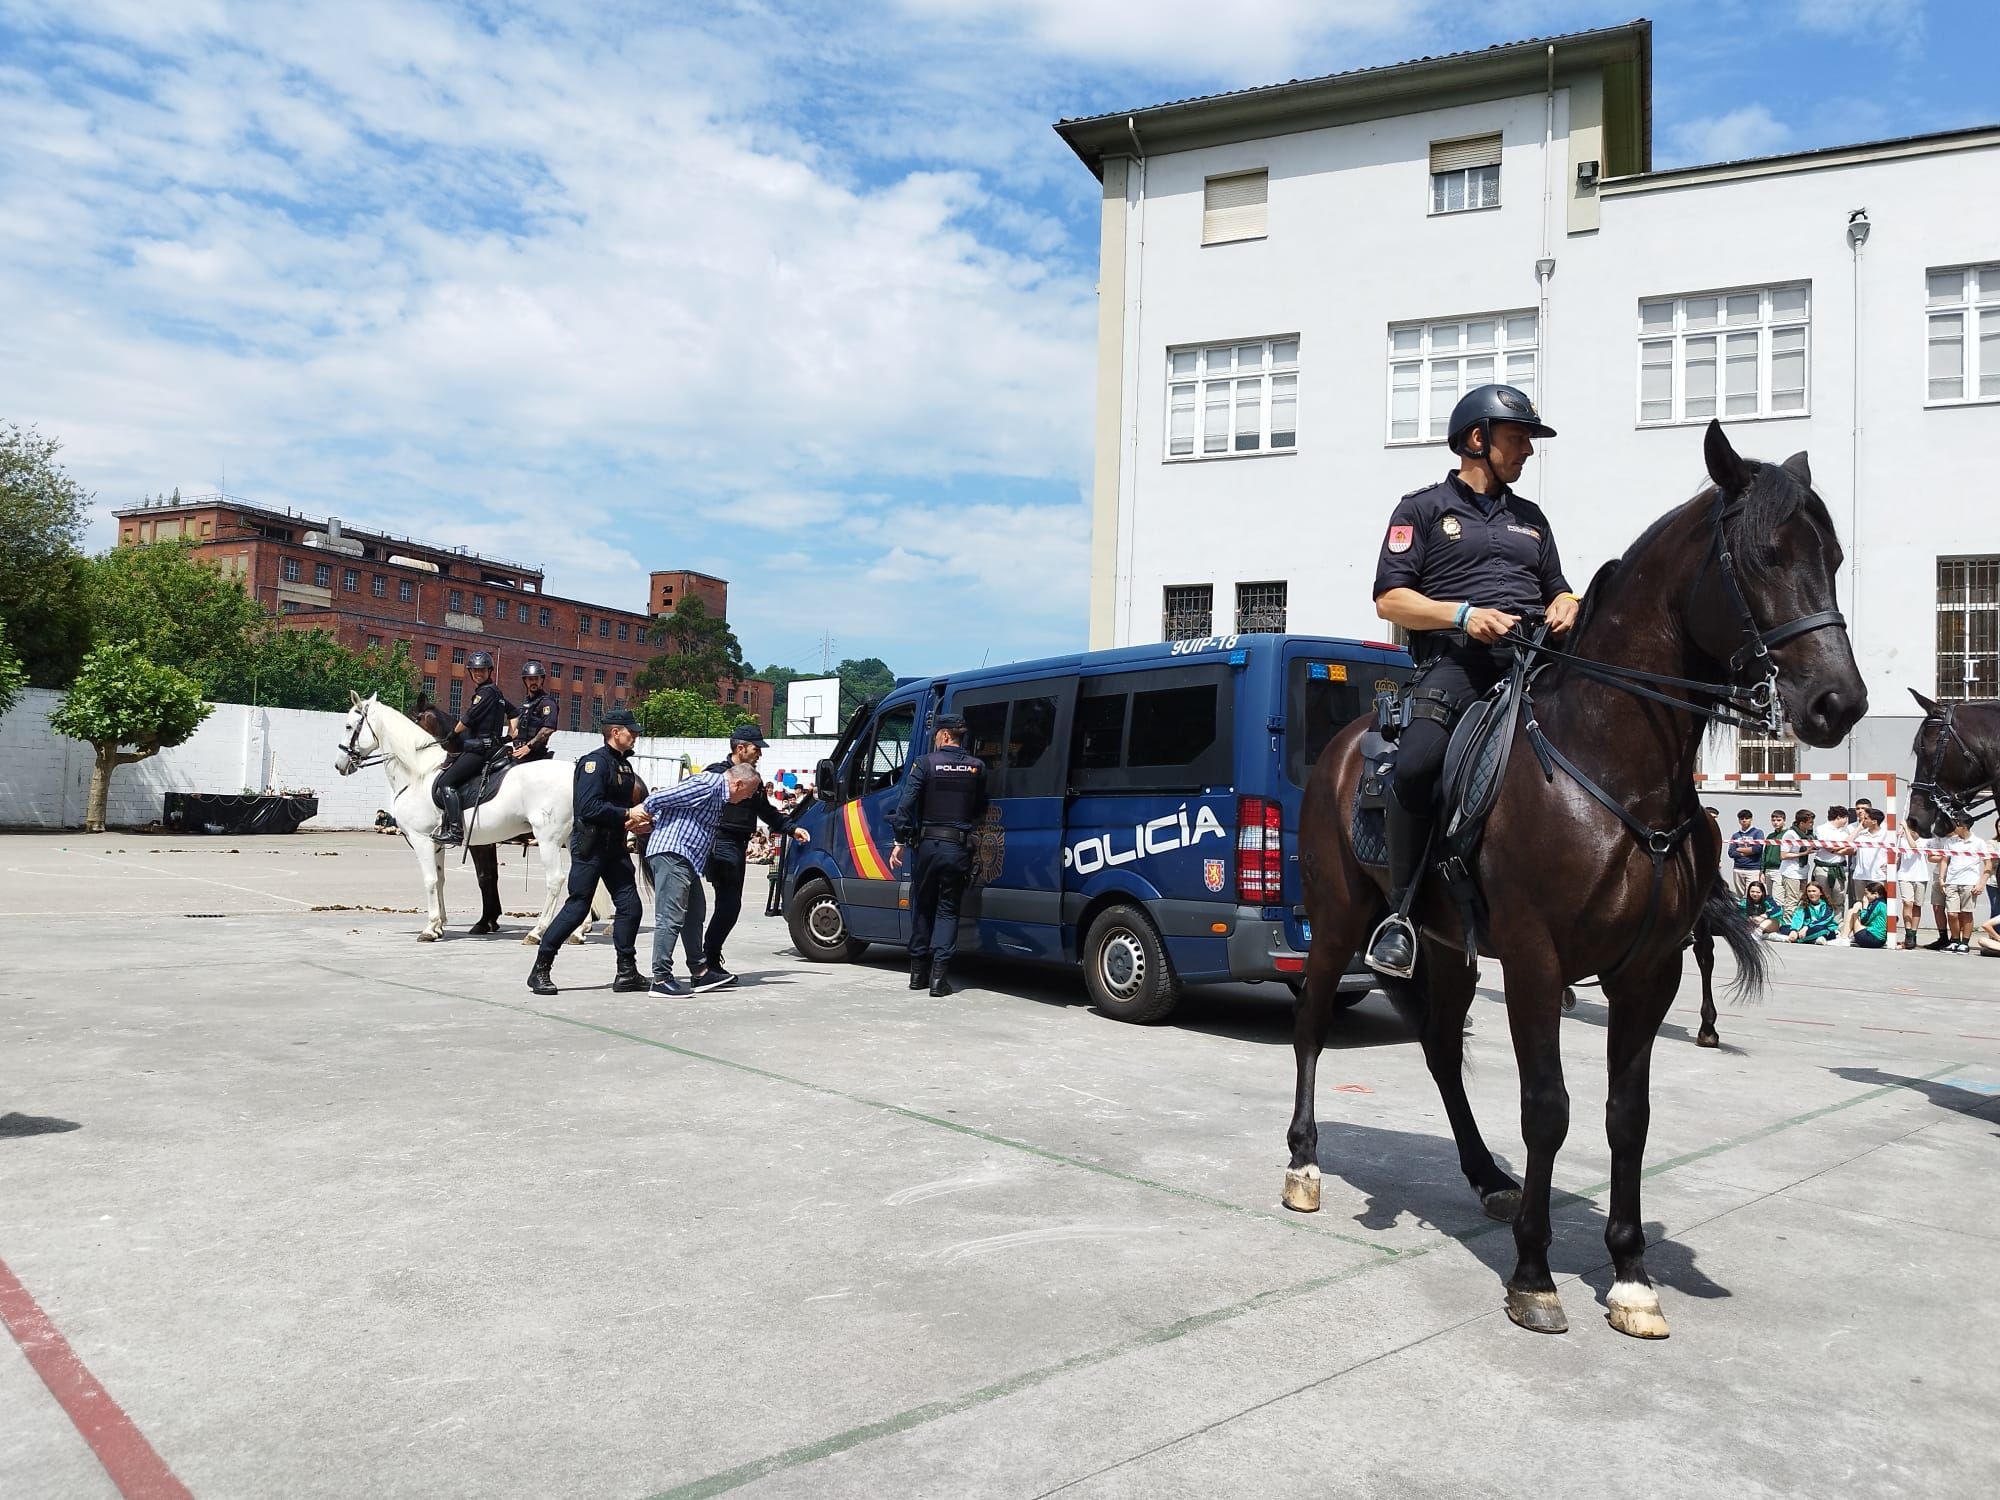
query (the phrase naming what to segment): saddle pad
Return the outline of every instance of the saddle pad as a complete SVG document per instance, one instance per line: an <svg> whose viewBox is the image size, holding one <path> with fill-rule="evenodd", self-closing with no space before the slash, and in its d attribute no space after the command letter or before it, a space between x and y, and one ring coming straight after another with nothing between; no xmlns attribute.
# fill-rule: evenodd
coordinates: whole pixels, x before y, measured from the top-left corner
<svg viewBox="0 0 2000 1500"><path fill-rule="evenodd" d="M1384 809L1380 806L1367 806L1358 787L1351 817L1350 839L1356 858L1365 866L1386 868L1388 860Z"/></svg>
<svg viewBox="0 0 2000 1500"><path fill-rule="evenodd" d="M1484 823L1496 799L1511 753L1517 721L1518 697L1505 689L1472 705L1456 728L1447 751L1443 783L1447 841L1454 852L1464 855L1476 846Z"/></svg>
<svg viewBox="0 0 2000 1500"><path fill-rule="evenodd" d="M516 764L510 755L503 754L489 762L482 776L476 775L460 786L462 808L468 811L477 806L481 806L495 798L503 783L506 773ZM430 788L434 805L442 808L438 782L434 779Z"/></svg>

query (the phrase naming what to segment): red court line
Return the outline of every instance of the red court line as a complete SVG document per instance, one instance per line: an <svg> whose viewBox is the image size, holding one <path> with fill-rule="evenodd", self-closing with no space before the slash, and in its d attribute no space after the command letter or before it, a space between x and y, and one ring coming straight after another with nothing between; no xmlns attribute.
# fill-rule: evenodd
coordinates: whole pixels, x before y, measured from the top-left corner
<svg viewBox="0 0 2000 1500"><path fill-rule="evenodd" d="M32 1366L78 1430L126 1500L192 1500L191 1495L115 1401L77 1357L71 1346L4 1262L0 1260L0 1317Z"/></svg>
<svg viewBox="0 0 2000 1500"><path fill-rule="evenodd" d="M1767 1019L1775 1024L1788 1024L1831 1028L1834 1023L1809 1020L1800 1020L1788 1018L1768 1017Z"/></svg>

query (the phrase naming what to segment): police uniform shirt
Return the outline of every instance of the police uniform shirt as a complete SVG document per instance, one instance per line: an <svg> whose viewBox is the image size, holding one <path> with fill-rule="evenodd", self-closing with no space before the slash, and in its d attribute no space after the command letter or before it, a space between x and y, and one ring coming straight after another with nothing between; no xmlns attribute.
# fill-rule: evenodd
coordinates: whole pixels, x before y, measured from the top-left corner
<svg viewBox="0 0 2000 1500"><path fill-rule="evenodd" d="M1380 551L1373 592L1376 599L1395 588L1408 588L1438 602L1469 601L1476 606L1516 612L1542 607L1569 589L1547 519L1539 507L1503 487L1498 499L1477 495L1453 473L1440 483L1404 496L1393 513Z"/></svg>
<svg viewBox="0 0 2000 1500"><path fill-rule="evenodd" d="M773 833L783 833L789 819L770 804L764 785L760 785L756 793L743 801L725 804L716 827L716 842L740 846L734 852L740 858L755 830L756 823L761 819ZM735 762L726 759L706 766L705 771L713 773L726 773Z"/></svg>
<svg viewBox="0 0 2000 1500"><path fill-rule="evenodd" d="M576 827L572 847L577 857L592 857L607 851L622 848L622 836L628 812L634 804L634 776L627 757L606 743L582 757L576 764L573 782Z"/></svg>
<svg viewBox="0 0 2000 1500"><path fill-rule="evenodd" d="M559 701L555 695L545 692L531 694L523 705L518 718L519 738L525 744L543 730L556 731L559 727ZM554 752L545 744L526 759L552 758Z"/></svg>
<svg viewBox="0 0 2000 1500"><path fill-rule="evenodd" d="M476 687L462 719L468 739L483 739L490 746L498 743L504 736L507 720L514 715L512 708L496 684L489 682Z"/></svg>
<svg viewBox="0 0 2000 1500"><path fill-rule="evenodd" d="M968 830L984 814L987 804L986 769L982 761L955 747L931 751L913 762L894 820L896 840L906 846L915 843L923 825L942 825Z"/></svg>

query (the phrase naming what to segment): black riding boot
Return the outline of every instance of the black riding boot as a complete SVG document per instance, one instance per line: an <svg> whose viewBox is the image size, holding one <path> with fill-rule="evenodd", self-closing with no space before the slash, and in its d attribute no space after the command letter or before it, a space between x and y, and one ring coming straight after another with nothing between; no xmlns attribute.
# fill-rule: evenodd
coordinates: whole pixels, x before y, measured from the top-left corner
<svg viewBox="0 0 2000 1500"><path fill-rule="evenodd" d="M910 990L920 990L929 986L932 964L931 958L927 955L912 958L909 985Z"/></svg>
<svg viewBox="0 0 2000 1500"><path fill-rule="evenodd" d="M460 790L455 787L448 787L441 790L443 818L435 839L436 843L443 846L454 846L459 844L463 837L463 814Z"/></svg>
<svg viewBox="0 0 2000 1500"><path fill-rule="evenodd" d="M558 994L558 990L552 978L550 961L538 957L532 968L527 980L528 987L536 994L546 996Z"/></svg>
<svg viewBox="0 0 2000 1500"><path fill-rule="evenodd" d="M650 987L650 980L641 974L636 963L636 955L618 955L616 974L611 987L614 992L647 992Z"/></svg>
<svg viewBox="0 0 2000 1500"><path fill-rule="evenodd" d="M1431 836L1432 818L1408 811L1393 792L1386 801L1385 818L1391 877L1391 914L1379 925L1370 940L1366 958L1367 965L1391 977L1408 978L1413 973L1416 957L1416 937L1411 923L1401 913L1409 899L1411 887L1422 875L1420 865Z"/></svg>
<svg viewBox="0 0 2000 1500"><path fill-rule="evenodd" d="M949 960L933 957L930 967L929 996L942 998L954 994L954 987L950 984L948 976Z"/></svg>

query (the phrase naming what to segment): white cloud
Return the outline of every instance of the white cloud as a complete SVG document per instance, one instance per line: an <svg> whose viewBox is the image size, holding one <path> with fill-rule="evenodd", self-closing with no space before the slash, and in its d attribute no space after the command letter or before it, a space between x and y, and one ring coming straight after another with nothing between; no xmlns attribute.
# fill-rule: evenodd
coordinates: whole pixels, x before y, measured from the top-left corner
<svg viewBox="0 0 2000 1500"><path fill-rule="evenodd" d="M1829 34L1883 38L1899 44L1921 36L1925 21L1925 0L1795 0L1795 13L1799 23L1809 29Z"/></svg>
<svg viewBox="0 0 2000 1500"><path fill-rule="evenodd" d="M1720 162L1783 152L1794 137L1792 129L1760 104L1740 107L1723 114L1698 118L1676 124L1670 131L1672 148L1660 165Z"/></svg>

